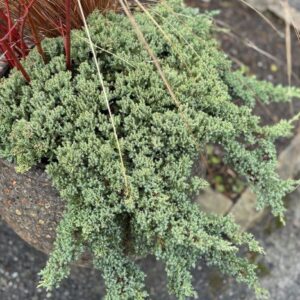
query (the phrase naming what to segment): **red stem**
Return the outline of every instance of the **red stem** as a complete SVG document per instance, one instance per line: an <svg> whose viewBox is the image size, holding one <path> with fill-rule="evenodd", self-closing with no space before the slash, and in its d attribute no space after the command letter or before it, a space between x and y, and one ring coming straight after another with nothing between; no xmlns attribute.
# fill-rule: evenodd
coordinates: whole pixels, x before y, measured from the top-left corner
<svg viewBox="0 0 300 300"><path fill-rule="evenodd" d="M30 9L36 0L31 0L27 5L23 5L24 9L21 16L21 10L19 10L19 17L15 23L13 23L10 12L9 0L5 0L6 13L0 9L0 16L4 23L0 28L2 32L0 35L0 47L3 51L9 63L12 67L16 67L23 75L27 82L30 82L30 78L28 74L20 62L20 58L24 58L28 54L29 50L24 40L24 25Z"/></svg>
<svg viewBox="0 0 300 300"><path fill-rule="evenodd" d="M66 61L67 69L71 70L71 0L67 0L65 1L66 19L66 26L65 39L65 43Z"/></svg>
<svg viewBox="0 0 300 300"><path fill-rule="evenodd" d="M29 10L33 5L36 0L31 0L29 4L25 8L25 13L21 16L20 17L16 23L15 21L15 23L6 33L0 40L1 41L6 40L8 38L12 31L16 29L16 28L19 24L19 22L24 22L29 12Z"/></svg>
<svg viewBox="0 0 300 300"><path fill-rule="evenodd" d="M19 33L20 39L20 47L22 54L23 59L27 54L28 54L29 50L24 40L24 29L25 21L27 16L23 18L20 23Z"/></svg>
<svg viewBox="0 0 300 300"><path fill-rule="evenodd" d="M30 82L30 78L28 74L24 68L23 67L19 60L16 56L14 52L11 48L9 44L5 41L0 41L1 45L4 50L9 58L11 59L15 66L22 74L27 81L28 82Z"/></svg>
<svg viewBox="0 0 300 300"><path fill-rule="evenodd" d="M33 38L38 51L42 58L45 64L46 62L46 58L45 54L41 45L41 41L39 37L39 35L37 31L31 18L30 14L28 14L28 20L30 25Z"/></svg>
<svg viewBox="0 0 300 300"><path fill-rule="evenodd" d="M13 21L12 23L12 21L10 11L9 4L8 0L5 0L6 13L7 13L6 19L8 28L8 32L10 32L9 37L9 43L13 42L12 41L11 30Z"/></svg>

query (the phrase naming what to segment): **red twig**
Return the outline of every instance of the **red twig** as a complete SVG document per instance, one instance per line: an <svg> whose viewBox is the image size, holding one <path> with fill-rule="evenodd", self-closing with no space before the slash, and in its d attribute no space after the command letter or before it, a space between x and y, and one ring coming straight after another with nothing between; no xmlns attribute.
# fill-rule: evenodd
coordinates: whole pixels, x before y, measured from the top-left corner
<svg viewBox="0 0 300 300"><path fill-rule="evenodd" d="M66 18L65 37L65 44L66 60L66 64L68 69L71 70L71 0L65 0L65 10L66 14L65 18Z"/></svg>
<svg viewBox="0 0 300 300"><path fill-rule="evenodd" d="M30 16L30 14L28 14L28 19L30 27L32 34L33 39L38 51L42 58L44 62L45 64L46 62L46 57L42 47L40 38L38 33L32 20Z"/></svg>
<svg viewBox="0 0 300 300"><path fill-rule="evenodd" d="M6 16L6 20L9 33L10 31L9 38L9 43L13 42L12 41L11 31L10 30L12 26L12 19L11 17L9 4L8 0L5 0Z"/></svg>
<svg viewBox="0 0 300 300"><path fill-rule="evenodd" d="M28 53L29 49L24 39L24 27L25 21L29 13L29 10L32 6L36 0L31 0L28 5L24 5L24 2L22 1L23 10L21 14L21 7L20 3L19 17L14 24L13 22L9 4L9 0L5 0L5 8L6 12L0 9L0 16L2 23L0 27L0 47L4 54L7 60L12 67L16 67L22 74L27 81L30 82L30 78L28 74L25 70L20 61L20 59L25 57Z"/></svg>
<svg viewBox="0 0 300 300"><path fill-rule="evenodd" d="M14 52L11 48L9 44L5 41L2 41L0 42L1 46L6 53L7 55L12 61L14 65L22 74L27 81L28 82L30 82L30 78L28 74L23 67L19 60L16 56Z"/></svg>
<svg viewBox="0 0 300 300"><path fill-rule="evenodd" d="M5 40L8 38L11 33L12 32L17 29L20 24L24 23L29 12L29 10L32 6L36 0L31 0L27 7L26 5L24 11L24 14L19 17L19 18L11 28L7 30L7 31L4 36L0 39L0 41ZM7 19L6 15L4 14L5 17L3 18Z"/></svg>

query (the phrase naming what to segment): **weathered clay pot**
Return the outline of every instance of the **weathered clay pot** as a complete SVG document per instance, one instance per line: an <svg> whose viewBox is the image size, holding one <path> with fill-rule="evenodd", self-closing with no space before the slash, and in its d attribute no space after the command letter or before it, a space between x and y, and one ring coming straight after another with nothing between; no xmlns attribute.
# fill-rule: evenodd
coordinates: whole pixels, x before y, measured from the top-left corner
<svg viewBox="0 0 300 300"><path fill-rule="evenodd" d="M35 168L24 174L20 174L16 173L14 166L0 159L0 213L5 222L23 239L41 251L48 253L51 251L55 235L55 230L62 216L64 209L64 202L59 198L58 193L53 187L50 180L41 168Z"/></svg>
<svg viewBox="0 0 300 300"><path fill-rule="evenodd" d="M56 235L56 228L63 215L64 209L64 201L60 198L56 189L52 186L51 181L47 176L43 169L37 167L24 174L20 174L16 173L14 166L0 159L0 214L3 220L25 241L37 249L47 254L51 252ZM82 266L88 266L90 263L90 255L86 252L81 259L76 264Z"/></svg>

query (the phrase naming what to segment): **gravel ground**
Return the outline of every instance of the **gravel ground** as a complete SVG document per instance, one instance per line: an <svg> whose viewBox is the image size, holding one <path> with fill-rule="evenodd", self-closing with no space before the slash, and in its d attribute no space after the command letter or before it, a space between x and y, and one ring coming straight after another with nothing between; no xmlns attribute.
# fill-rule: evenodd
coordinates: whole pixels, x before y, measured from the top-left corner
<svg viewBox="0 0 300 300"><path fill-rule="evenodd" d="M42 253L36 250L27 244L22 240L9 228L0 220L0 300L42 300L46 299L65 300L95 300L99 300L103 294L103 283L98 273L89 269L81 269L77 268L73 270L70 278L63 282L62 286L58 289L51 292L46 292L36 287L39 279L38 274L45 264L47 257Z"/></svg>
<svg viewBox="0 0 300 300"><path fill-rule="evenodd" d="M51 292L46 292L37 288L38 278L38 273L46 263L46 256L32 248L24 242L0 220L0 300L42 300L46 299L63 300L87 300L102 299L104 292L103 282L99 273L94 270L88 269L73 268L70 278L64 281L61 287ZM249 72L257 74L259 78L263 78L278 83L287 83L285 64L285 52L284 39L278 37L264 21L250 10L240 5L237 0L225 1L210 1L190 0L189 3L204 8L221 8L222 12L218 18L227 24L237 33L237 37L225 35L220 36L222 46L229 55L235 58L238 63L243 63L249 67ZM267 217L252 230L266 248L267 256L255 258L259 263L263 285L270 290L272 300L295 300L300 299L300 204L299 199L300 193L296 192L289 197L289 209L287 213L287 225L281 228L271 216ZM231 300L254 299L253 294L243 286L235 284L233 280L223 278L216 270L208 269L204 265L199 265L194 272L195 277L194 283L199 293L199 300L211 300L220 299ZM150 257L140 263L141 267L148 272L147 284L151 300L170 300L175 299L167 295L165 275L162 265ZM296 74L300 72L300 47L296 46L296 40L294 36L293 43L294 84L299 85L300 81ZM248 47L244 44L245 38L254 41L257 47L276 57L275 61ZM288 117L289 111L287 106L273 106L269 108L273 116ZM268 15L280 30L284 31L284 24L273 16ZM267 122L269 117L264 109L257 109L258 113L264 115ZM285 140L280 143L281 149L289 142ZM295 104L295 110L299 112L299 104Z"/></svg>

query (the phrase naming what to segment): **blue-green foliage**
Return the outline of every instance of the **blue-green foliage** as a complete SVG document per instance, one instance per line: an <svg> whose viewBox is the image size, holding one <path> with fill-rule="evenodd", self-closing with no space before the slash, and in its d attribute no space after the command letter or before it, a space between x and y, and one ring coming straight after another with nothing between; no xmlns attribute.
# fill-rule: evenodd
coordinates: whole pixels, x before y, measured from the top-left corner
<svg viewBox="0 0 300 300"><path fill-rule="evenodd" d="M294 188L293 181L281 181L276 172L276 155L274 139L290 130L290 124L285 121L274 127L261 127L259 117L253 115L251 109L257 96L265 102L287 100L287 89L244 77L240 73L231 71L231 65L211 35L211 17L183 7L179 1L172 1L173 14L163 4L151 8L150 12L170 39L164 38L160 31L145 14L136 12L135 16L150 46L159 60L164 72L180 103L181 113L169 94L148 54L139 41L127 17L111 13L104 16L96 12L90 16L88 22L107 90L129 182L129 194L126 193L120 159L103 93L84 31L72 31L73 72L66 70L62 39L46 39L42 44L48 55L48 63L44 65L35 48L24 63L32 80L28 85L17 71L12 71L11 75L0 82L0 156L16 161L19 171L26 171L41 161L47 160L47 172L66 203L65 217L60 224L54 250L42 275L41 285L47 288L55 286L69 274L69 265L87 248L93 253L94 265L101 270L107 286L107 299L143 299L148 296L144 288L144 274L134 262L134 258L151 254L164 262L169 280L169 290L180 299L195 295L190 272L200 258L253 288L259 296L263 294L255 273L255 267L239 254L242 247L255 252L263 252L251 235L242 232L229 217L210 216L204 213L191 201L193 194L206 187L206 180L191 176L193 162L207 143L222 144L227 162L248 179L249 184L257 193L259 207L270 206L275 214L281 216L284 211L282 197ZM239 107L233 101L238 98L245 102ZM291 95L300 97L299 90L293 89Z"/></svg>

